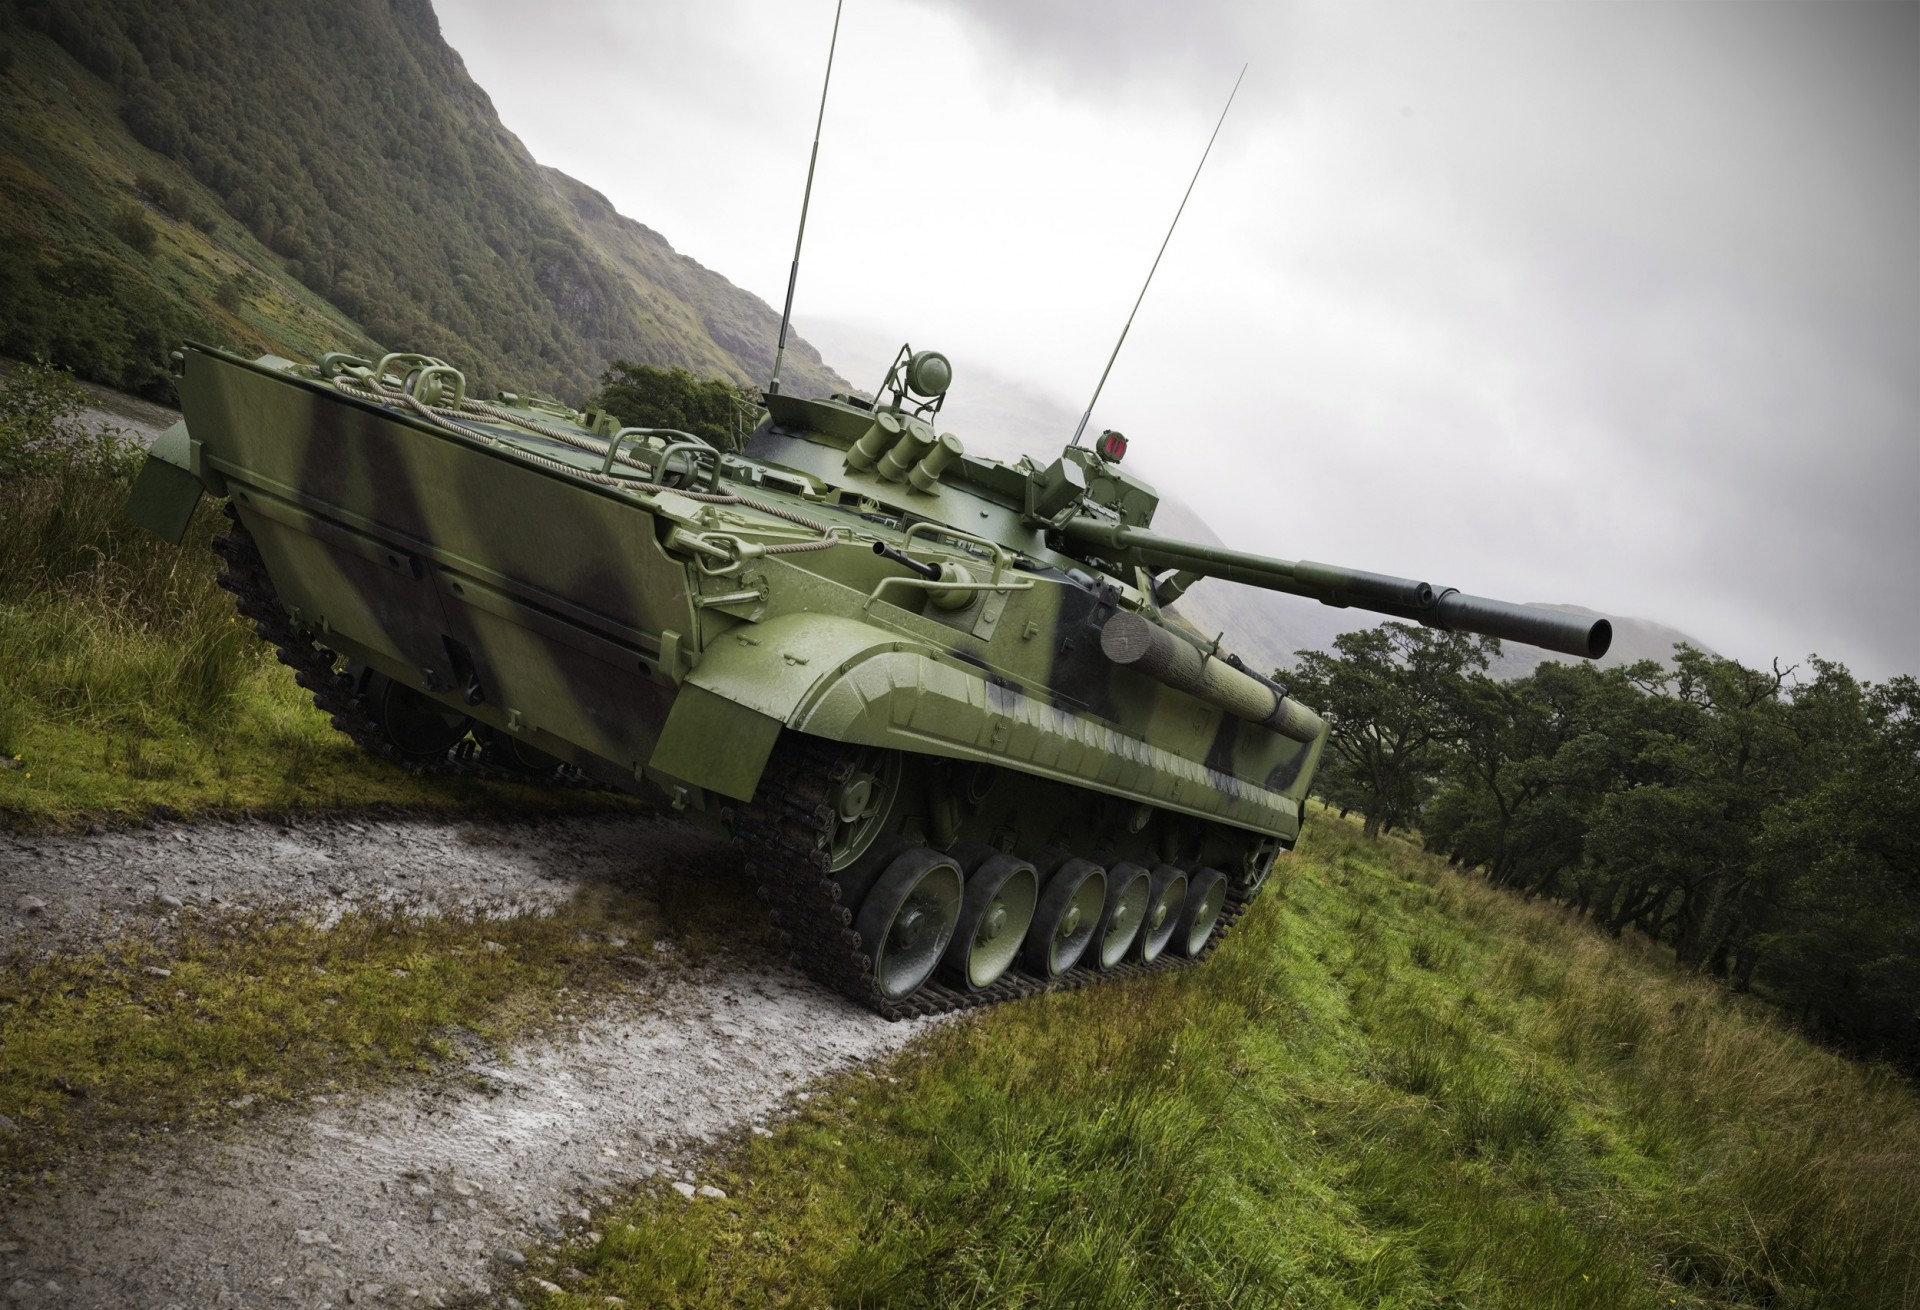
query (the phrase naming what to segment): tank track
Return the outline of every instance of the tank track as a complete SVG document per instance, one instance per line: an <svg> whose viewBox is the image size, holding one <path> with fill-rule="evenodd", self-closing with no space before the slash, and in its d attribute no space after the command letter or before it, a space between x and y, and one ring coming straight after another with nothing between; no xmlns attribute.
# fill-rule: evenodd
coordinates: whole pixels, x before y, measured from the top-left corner
<svg viewBox="0 0 1920 1310"><path fill-rule="evenodd" d="M233 594L239 614L251 622L257 635L274 647L278 661L292 669L297 683L310 694L315 705L330 717L333 726L367 752L414 773L552 785L593 786L576 771L563 766L551 775L506 767L488 762L484 748L471 737L464 737L441 758L423 760L401 753L381 730L352 677L339 667L339 654L319 643L311 632L298 628L280 601L253 538L230 503L224 508L230 522L225 535L213 537L211 547L223 562L218 584Z"/></svg>
<svg viewBox="0 0 1920 1310"><path fill-rule="evenodd" d="M892 1020L934 1016L1007 1001L1192 967L1208 959L1260 890L1250 895L1229 879L1228 899L1212 937L1197 957L1162 956L1151 963L1129 962L1107 971L1081 965L1049 981L1023 971L1017 964L992 985L973 991L952 988L936 976L901 1001L887 1002L874 984L871 961L852 926L854 908L843 903L840 883L828 870L820 839L830 831L835 818L827 800L832 788L852 771L852 759L824 740L788 735L776 746L753 802L734 812L733 831L758 890L797 965L819 981Z"/></svg>

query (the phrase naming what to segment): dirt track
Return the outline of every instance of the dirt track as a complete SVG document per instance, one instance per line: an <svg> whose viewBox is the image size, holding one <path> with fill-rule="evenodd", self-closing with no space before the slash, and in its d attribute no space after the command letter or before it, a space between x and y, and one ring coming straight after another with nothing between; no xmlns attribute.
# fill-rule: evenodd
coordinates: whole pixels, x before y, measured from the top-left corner
<svg viewBox="0 0 1920 1310"><path fill-rule="evenodd" d="M794 1093L821 1074L898 1049L925 1025L888 1023L824 992L781 964L704 964L654 976L639 990L616 997L565 1046L529 1046L502 1060L476 1055L457 1076L378 1095L316 1103L216 1135L184 1138L168 1158L93 1172L89 1182L15 1200L0 1210L0 1303L118 1307L421 1305L492 1286L528 1245L585 1221L598 1201L638 1185L699 1187L698 1162L707 1144L778 1115ZM417 821L332 821L294 829L265 824L165 827L85 838L0 839L0 949L62 950L129 929L163 934L179 900L217 906L300 906L321 919L347 905L398 900L419 911L456 907L495 913L537 912L591 880L656 883L727 858L710 843L646 821L580 819L531 826ZM726 1204L698 1193L688 1204Z"/></svg>

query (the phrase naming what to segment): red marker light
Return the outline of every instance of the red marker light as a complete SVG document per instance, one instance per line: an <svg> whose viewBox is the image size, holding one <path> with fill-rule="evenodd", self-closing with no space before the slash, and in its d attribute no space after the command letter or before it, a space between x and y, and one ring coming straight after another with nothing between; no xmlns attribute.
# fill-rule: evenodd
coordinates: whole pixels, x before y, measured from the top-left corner
<svg viewBox="0 0 1920 1310"><path fill-rule="evenodd" d="M1128 445L1127 439L1118 431L1106 430L1098 439L1095 444L1096 453L1107 462L1118 463L1124 458Z"/></svg>

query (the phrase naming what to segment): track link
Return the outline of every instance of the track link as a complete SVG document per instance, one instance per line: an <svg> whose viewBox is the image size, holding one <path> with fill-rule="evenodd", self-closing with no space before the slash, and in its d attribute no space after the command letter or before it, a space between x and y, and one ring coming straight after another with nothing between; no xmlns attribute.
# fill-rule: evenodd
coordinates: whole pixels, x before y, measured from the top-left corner
<svg viewBox="0 0 1920 1310"><path fill-rule="evenodd" d="M748 869L797 965L820 981L892 1020L931 1016L1043 994L1189 968L1208 959L1252 899L1230 879L1228 899L1212 937L1197 957L1162 956L1151 963L1130 962L1110 970L1079 966L1049 981L1014 967L989 987L970 991L955 989L933 978L905 999L892 1003L881 996L874 981L872 963L852 925L854 909L843 902L841 885L829 871L823 840L835 821L827 796L853 769L852 759L829 742L790 734L781 740L767 766L754 801L734 813L734 835L745 851Z"/></svg>

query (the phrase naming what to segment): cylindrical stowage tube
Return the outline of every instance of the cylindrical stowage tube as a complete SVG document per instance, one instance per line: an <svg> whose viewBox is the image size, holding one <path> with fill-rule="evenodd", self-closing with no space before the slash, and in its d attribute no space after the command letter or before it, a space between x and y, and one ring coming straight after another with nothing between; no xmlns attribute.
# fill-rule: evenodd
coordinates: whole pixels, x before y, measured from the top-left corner
<svg viewBox="0 0 1920 1310"><path fill-rule="evenodd" d="M905 480L907 473L935 444L932 432L923 425L916 422L910 422L885 456L880 460L874 471L880 477L890 482L899 482Z"/></svg>
<svg viewBox="0 0 1920 1310"><path fill-rule="evenodd" d="M1281 696L1266 684L1202 652L1139 614L1121 611L1106 623L1101 634L1101 649L1109 659L1204 700L1230 714L1295 740L1311 743L1326 729L1320 716L1289 698Z"/></svg>
<svg viewBox="0 0 1920 1310"><path fill-rule="evenodd" d="M944 471L965 452L963 444L956 435L949 433L941 435L928 451L908 472L908 478L912 486L923 493L931 493Z"/></svg>
<svg viewBox="0 0 1920 1310"><path fill-rule="evenodd" d="M904 429L897 415L884 412L876 415L874 422L867 431L846 453L846 463L851 468L862 472L872 470L877 462L891 447Z"/></svg>

